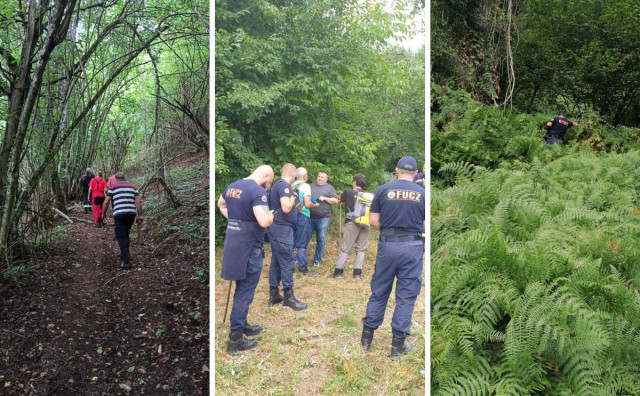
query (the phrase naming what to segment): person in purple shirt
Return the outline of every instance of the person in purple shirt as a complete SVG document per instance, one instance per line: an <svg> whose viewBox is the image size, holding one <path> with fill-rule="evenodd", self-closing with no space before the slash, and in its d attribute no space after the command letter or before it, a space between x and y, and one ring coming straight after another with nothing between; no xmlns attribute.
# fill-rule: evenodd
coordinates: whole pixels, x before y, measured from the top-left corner
<svg viewBox="0 0 640 396"><path fill-rule="evenodd" d="M292 164L288 163L283 165L281 179L274 183L269 194L269 207L274 213L274 222L269 228L268 235L271 242L271 265L269 271L269 278L270 292L268 306L272 306L281 303L295 310L302 310L307 308L307 304L302 303L295 298L293 291L295 262L293 257L294 245L294 228L297 222L297 212L295 208L298 196L291 187L296 175L296 167ZM282 282L284 298L279 294L279 286Z"/></svg>
<svg viewBox="0 0 640 396"><path fill-rule="evenodd" d="M425 204L425 189L412 181L417 173L417 162L411 157L405 156L400 159L395 168L397 179L379 187L375 194L371 205L369 219L370 225L379 230L380 234L374 274L371 281L371 293L366 310L366 316L362 319L363 327L361 344L366 354L371 345L374 331L382 324L389 296L396 279L396 305L391 323L392 337L391 359L396 360L410 351L413 346L404 340L410 333L411 319L416 299L421 289L424 251Z"/></svg>
<svg viewBox="0 0 640 396"><path fill-rule="evenodd" d="M269 186L273 180L275 174L269 165L262 165L246 178L235 181L228 186L218 200L218 207L223 216L229 220L226 231L221 277L226 280L236 281L236 285L230 319L231 330L227 353L231 353L250 349L257 346L257 340L244 337L255 336L260 333L261 329L260 325L249 325L246 320L250 304L253 300L262 269L264 252L262 246L266 229L273 223L273 216L268 207L267 196L265 188Z"/></svg>

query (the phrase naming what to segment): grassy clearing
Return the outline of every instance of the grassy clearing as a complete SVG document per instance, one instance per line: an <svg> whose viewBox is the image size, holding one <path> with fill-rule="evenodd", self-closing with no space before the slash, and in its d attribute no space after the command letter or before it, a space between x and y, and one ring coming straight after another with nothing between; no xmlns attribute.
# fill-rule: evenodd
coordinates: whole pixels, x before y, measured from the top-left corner
<svg viewBox="0 0 640 396"><path fill-rule="evenodd" d="M351 275L356 253L352 252L345 268L345 276L341 279L331 278L339 250L338 224L334 219L330 226L324 257L317 277L310 278L295 274L294 278L296 298L310 305L308 309L297 312L282 306L268 307L268 273L270 261L270 246L266 245L267 250L262 274L248 317L249 323L263 325L263 331L258 337L259 347L247 352L230 355L226 353L229 331L229 318L222 324L229 282L219 278L223 249L216 250L215 323L215 391L220 395L258 394L263 395L424 395L425 391L425 317L424 286L417 300L413 316L412 334L408 339L416 348L399 362L390 361L391 337L390 323L395 305L394 290L389 300L384 322L375 334L370 354L364 356L360 348L361 322L370 293L370 281L374 267L378 233L372 229L361 280L355 280ZM315 250L315 234L308 251L309 258Z"/></svg>

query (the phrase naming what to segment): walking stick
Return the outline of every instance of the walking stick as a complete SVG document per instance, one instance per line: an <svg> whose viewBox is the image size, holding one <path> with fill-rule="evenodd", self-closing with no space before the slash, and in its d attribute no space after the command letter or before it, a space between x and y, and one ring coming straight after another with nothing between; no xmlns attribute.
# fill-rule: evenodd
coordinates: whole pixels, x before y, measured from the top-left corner
<svg viewBox="0 0 640 396"><path fill-rule="evenodd" d="M340 203L339 208L339 220L338 218L339 224L339 243L342 243L342 230L341 232L342 226L341 227L342 222L342 218L341 211L342 206Z"/></svg>
<svg viewBox="0 0 640 396"><path fill-rule="evenodd" d="M228 308L230 297L231 288L232 284L232 282L230 279L229 284L228 292L227 296L225 310L222 323L224 324L224 323L226 319Z"/></svg>

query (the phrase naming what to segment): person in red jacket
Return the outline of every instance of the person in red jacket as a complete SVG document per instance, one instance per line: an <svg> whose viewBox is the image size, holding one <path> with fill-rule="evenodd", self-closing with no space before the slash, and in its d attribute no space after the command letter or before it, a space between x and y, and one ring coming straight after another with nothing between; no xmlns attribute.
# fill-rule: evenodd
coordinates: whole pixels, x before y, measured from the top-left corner
<svg viewBox="0 0 640 396"><path fill-rule="evenodd" d="M92 179L89 185L89 190L88 195L92 203L95 227L100 228L102 225L102 205L105 199L105 194L107 189L107 185L106 181L102 177L102 171L98 171L96 177Z"/></svg>

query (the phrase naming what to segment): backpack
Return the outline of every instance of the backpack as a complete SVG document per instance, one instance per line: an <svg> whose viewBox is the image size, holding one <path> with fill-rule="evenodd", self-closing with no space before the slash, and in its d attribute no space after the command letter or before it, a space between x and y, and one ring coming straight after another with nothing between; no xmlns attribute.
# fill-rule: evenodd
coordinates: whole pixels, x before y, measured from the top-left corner
<svg viewBox="0 0 640 396"><path fill-rule="evenodd" d="M299 188L304 182L300 180L296 180L292 185L292 190L296 195L295 207L298 214L301 213L304 207L304 201L300 201L300 195Z"/></svg>
<svg viewBox="0 0 640 396"><path fill-rule="evenodd" d="M81 174L80 179L81 184L87 186L92 178L91 176L92 176L88 171L84 170Z"/></svg>
<svg viewBox="0 0 640 396"><path fill-rule="evenodd" d="M357 192L356 199L354 204L353 211L346 213L346 218L353 221L357 224L365 226L370 226L369 219L370 208L374 195L375 194L363 192Z"/></svg>

